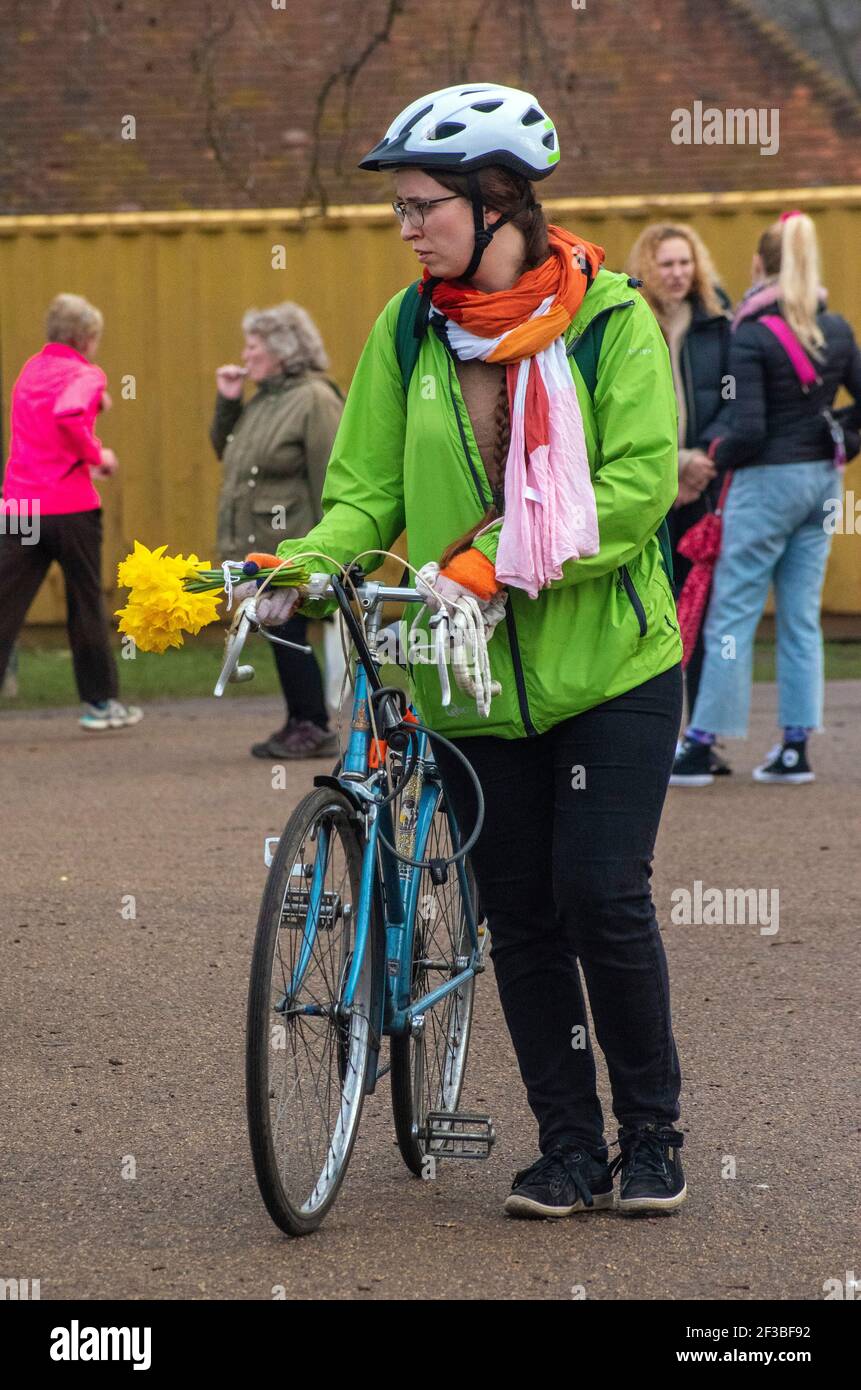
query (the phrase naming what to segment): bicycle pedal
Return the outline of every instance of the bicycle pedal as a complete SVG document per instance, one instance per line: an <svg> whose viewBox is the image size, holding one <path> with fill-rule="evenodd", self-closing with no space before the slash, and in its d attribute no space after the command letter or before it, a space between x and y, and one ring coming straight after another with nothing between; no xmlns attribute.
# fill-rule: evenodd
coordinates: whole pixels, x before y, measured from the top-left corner
<svg viewBox="0 0 861 1390"><path fill-rule="evenodd" d="M417 1132L425 1153L442 1158L467 1159L487 1159L497 1137L490 1116L468 1112L430 1112L426 1114L424 1127Z"/></svg>
<svg viewBox="0 0 861 1390"><path fill-rule="evenodd" d="M285 893L280 920L280 927L304 930L308 921L308 916L311 906L311 893L309 889L289 886ZM341 894L332 890L316 894L316 911L312 924L318 930L332 930L342 914Z"/></svg>

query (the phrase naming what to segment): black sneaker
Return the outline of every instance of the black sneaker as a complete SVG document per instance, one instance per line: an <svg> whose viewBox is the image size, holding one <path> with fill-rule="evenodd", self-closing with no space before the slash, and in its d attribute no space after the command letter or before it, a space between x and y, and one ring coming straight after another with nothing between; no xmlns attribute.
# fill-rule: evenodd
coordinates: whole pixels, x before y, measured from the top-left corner
<svg viewBox="0 0 861 1390"><path fill-rule="evenodd" d="M709 771L715 776L727 776L732 774L732 769L726 761L716 752L715 745L712 745L709 767Z"/></svg>
<svg viewBox="0 0 861 1390"><path fill-rule="evenodd" d="M597 1159L583 1149L570 1144L556 1146L529 1167L516 1173L510 1193L504 1203L505 1213L515 1217L540 1218L565 1217L580 1212L612 1208L614 1204L613 1181L608 1163Z"/></svg>
<svg viewBox="0 0 861 1390"><path fill-rule="evenodd" d="M812 782L815 778L807 759L805 741L776 745L767 756L766 761L755 768L752 774L755 781L763 783L782 784L800 784Z"/></svg>
<svg viewBox="0 0 861 1390"><path fill-rule="evenodd" d="M667 1124L647 1124L631 1129L619 1128L620 1153L610 1162L609 1170L612 1175L621 1166L621 1181L618 1205L620 1212L630 1214L645 1212L671 1212L680 1206L686 1198L686 1184L678 1151L684 1143L684 1135Z"/></svg>
<svg viewBox="0 0 861 1390"><path fill-rule="evenodd" d="M669 782L669 786L685 786L700 787L713 784L714 776L711 765L714 754L711 746L685 737L678 746Z"/></svg>

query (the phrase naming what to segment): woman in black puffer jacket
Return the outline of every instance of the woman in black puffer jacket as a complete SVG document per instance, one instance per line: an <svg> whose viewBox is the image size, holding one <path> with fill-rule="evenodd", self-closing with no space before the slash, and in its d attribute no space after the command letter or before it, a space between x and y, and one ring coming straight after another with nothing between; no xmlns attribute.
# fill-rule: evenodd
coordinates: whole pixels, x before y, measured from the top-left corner
<svg viewBox="0 0 861 1390"><path fill-rule="evenodd" d="M693 228L675 223L656 223L645 228L632 248L627 265L628 272L643 281L642 292L656 316L670 350L679 414L679 495L667 519L672 541L675 584L678 593L690 568L690 561L676 550L678 542L688 529L715 505L721 481L706 452L712 440L723 431L720 414L726 407L730 337L730 300L720 284L708 249ZM703 657L703 647L700 635L685 674L688 713L694 710ZM713 772L730 771L712 749Z"/></svg>
<svg viewBox="0 0 861 1390"><path fill-rule="evenodd" d="M822 729L824 683L820 599L833 528L829 523L843 497L837 450L842 433L830 409L840 385L847 387L856 404L845 411L845 455L851 458L858 448L857 423L861 399L861 356L850 325L838 314L825 311L826 293L820 285L818 246L813 222L801 212L785 214L762 235L753 263L754 284L735 313L730 366L737 394L709 451L720 470L734 470L724 510L722 542L704 631L705 659L694 711L673 771L672 784L703 786L711 782L711 745L717 733L740 738L747 734L754 639L771 583L775 590L779 711L782 740L752 773L758 782L793 784L813 781L806 753L807 734ZM779 333L794 335L794 350L816 380L803 387L786 347L765 320L772 315Z"/></svg>

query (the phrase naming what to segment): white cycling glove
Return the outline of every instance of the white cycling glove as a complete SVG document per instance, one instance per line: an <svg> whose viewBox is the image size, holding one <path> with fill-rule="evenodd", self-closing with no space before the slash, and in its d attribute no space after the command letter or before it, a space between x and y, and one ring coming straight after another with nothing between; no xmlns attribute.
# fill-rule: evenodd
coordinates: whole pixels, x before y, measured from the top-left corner
<svg viewBox="0 0 861 1390"><path fill-rule="evenodd" d="M503 589L489 599L481 599L465 586L441 575L439 565L432 561L423 566L417 573L416 589L431 612L436 613L444 609L451 619L456 614L458 601L466 598L475 602L482 616L486 637L489 641L495 628L504 616L508 592Z"/></svg>
<svg viewBox="0 0 861 1390"><path fill-rule="evenodd" d="M489 599L480 599L470 590L456 581L440 576L437 562L430 562L417 572L416 588L430 611L437 615L444 615L448 628L452 669L457 686L476 700L478 710L485 717L489 715L491 697L502 692L500 684L492 679L487 644L496 626L504 615L507 593L503 590ZM443 654L438 652L444 707L448 705L450 697Z"/></svg>

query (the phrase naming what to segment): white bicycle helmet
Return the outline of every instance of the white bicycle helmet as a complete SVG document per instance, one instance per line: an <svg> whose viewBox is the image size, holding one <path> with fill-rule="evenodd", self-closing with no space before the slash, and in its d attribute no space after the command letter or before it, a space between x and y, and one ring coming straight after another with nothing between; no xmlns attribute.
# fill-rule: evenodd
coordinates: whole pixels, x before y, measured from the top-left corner
<svg viewBox="0 0 861 1390"><path fill-rule="evenodd" d="M501 166L532 182L551 174L561 158L555 126L534 96L521 90L490 83L465 83L438 90L413 102L392 122L385 136L357 166L363 170L378 171L397 166L411 166L466 175L473 212L476 244L470 261L460 278L471 278L493 236L515 213L502 214L489 229L484 226L484 201L476 171L491 164ZM523 207L535 205L530 189L524 197ZM432 276L431 285L439 282Z"/></svg>
<svg viewBox="0 0 861 1390"><path fill-rule="evenodd" d="M397 165L434 166L464 173L489 165L501 165L532 181L550 175L561 157L555 125L532 94L520 90L487 82L450 86L417 99L398 115L378 145L358 164L360 168L375 171Z"/></svg>

